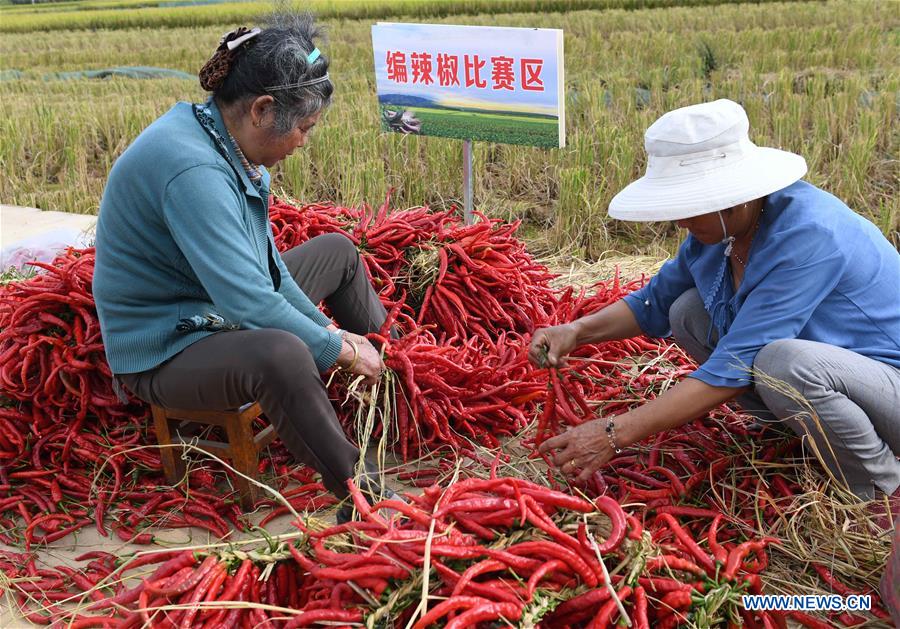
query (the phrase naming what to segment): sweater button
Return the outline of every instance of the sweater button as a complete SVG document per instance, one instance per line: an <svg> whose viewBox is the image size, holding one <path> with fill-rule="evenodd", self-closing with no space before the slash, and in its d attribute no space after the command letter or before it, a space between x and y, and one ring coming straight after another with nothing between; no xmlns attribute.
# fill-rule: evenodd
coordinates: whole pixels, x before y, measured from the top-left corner
<svg viewBox="0 0 900 629"><path fill-rule="evenodd" d="M648 299L649 300L645 300L644 304L646 307L650 307L650 300Z"/></svg>

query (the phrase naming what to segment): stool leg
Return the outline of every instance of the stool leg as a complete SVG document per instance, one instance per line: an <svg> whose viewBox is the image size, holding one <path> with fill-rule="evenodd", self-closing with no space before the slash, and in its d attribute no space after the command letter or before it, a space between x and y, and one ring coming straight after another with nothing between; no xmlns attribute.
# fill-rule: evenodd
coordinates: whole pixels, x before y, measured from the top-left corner
<svg viewBox="0 0 900 629"><path fill-rule="evenodd" d="M228 439L232 465L239 472L253 479L257 478L258 455L254 442L254 436L249 422L242 421L238 414L228 418L225 426ZM243 507L248 510L252 509L258 493L258 488L244 478L238 476L235 481L237 489L240 495Z"/></svg>
<svg viewBox="0 0 900 629"><path fill-rule="evenodd" d="M163 408L153 406L152 411L158 444L161 446L160 451L161 460L166 478L169 484L174 485L180 481L184 474L183 465L180 459L180 452L176 453L176 449L172 447L172 434L170 428L170 423Z"/></svg>

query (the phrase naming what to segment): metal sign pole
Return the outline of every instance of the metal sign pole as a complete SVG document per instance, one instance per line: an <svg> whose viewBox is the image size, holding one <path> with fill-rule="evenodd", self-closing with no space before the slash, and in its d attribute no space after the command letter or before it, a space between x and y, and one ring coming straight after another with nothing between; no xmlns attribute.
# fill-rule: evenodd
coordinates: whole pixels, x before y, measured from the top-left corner
<svg viewBox="0 0 900 629"><path fill-rule="evenodd" d="M472 224L473 220L473 191L472 168L472 141L468 139L463 142L463 160L464 208L464 216L465 224Z"/></svg>

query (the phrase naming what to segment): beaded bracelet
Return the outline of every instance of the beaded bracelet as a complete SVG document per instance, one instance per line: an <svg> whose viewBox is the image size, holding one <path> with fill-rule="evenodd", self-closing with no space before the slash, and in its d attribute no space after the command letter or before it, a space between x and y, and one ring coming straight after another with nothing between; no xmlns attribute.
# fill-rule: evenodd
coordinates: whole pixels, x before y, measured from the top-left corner
<svg viewBox="0 0 900 629"><path fill-rule="evenodd" d="M613 419L609 417L606 424L605 431L610 445L615 454L621 454L623 450L617 445L615 435L615 425Z"/></svg>

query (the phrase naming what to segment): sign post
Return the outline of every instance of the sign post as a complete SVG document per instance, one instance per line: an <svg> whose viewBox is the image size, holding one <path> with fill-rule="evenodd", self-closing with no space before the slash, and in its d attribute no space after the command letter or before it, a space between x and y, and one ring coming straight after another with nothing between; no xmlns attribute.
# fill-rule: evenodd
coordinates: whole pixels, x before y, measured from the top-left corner
<svg viewBox="0 0 900 629"><path fill-rule="evenodd" d="M565 147L563 35L559 29L516 28L397 23L378 23L372 27L376 82L382 126L385 130L406 134L439 136L463 140L463 194L466 223L471 222L473 209L472 143L476 140L551 148Z"/></svg>
<svg viewBox="0 0 900 629"><path fill-rule="evenodd" d="M473 191L472 168L472 162L473 152L471 139L467 139L463 141L463 170L464 192L464 220L467 225L473 223Z"/></svg>

